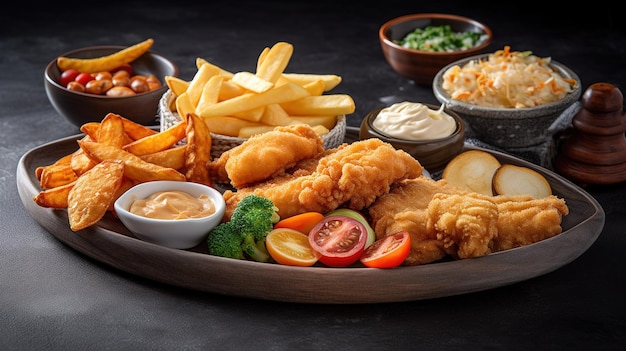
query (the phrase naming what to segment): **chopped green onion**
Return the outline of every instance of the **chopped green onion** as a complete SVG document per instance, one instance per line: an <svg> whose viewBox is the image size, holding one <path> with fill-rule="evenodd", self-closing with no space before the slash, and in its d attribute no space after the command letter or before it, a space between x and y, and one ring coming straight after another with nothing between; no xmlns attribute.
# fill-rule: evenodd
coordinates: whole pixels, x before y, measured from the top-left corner
<svg viewBox="0 0 626 351"><path fill-rule="evenodd" d="M486 34L474 32L453 32L449 24L440 26L428 26L424 28L417 28L408 34L400 41L393 41L397 44L410 49L434 52L449 52L470 49L480 44L487 38Z"/></svg>

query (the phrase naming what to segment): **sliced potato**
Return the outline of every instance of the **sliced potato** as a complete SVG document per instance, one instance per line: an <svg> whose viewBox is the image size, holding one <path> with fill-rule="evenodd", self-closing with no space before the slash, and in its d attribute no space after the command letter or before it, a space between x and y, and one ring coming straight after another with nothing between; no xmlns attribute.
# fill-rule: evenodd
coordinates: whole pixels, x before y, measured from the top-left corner
<svg viewBox="0 0 626 351"><path fill-rule="evenodd" d="M487 152L479 150L468 150L458 155L450 161L444 169L442 177L445 180L451 185L459 188L489 196L493 196L492 185L492 181L494 173L502 165L494 156Z"/></svg>
<svg viewBox="0 0 626 351"><path fill-rule="evenodd" d="M547 197L552 194L551 186L545 177L539 173L529 168L509 164L505 164L498 168L494 174L492 182L493 193L496 195L529 195L536 199Z"/></svg>

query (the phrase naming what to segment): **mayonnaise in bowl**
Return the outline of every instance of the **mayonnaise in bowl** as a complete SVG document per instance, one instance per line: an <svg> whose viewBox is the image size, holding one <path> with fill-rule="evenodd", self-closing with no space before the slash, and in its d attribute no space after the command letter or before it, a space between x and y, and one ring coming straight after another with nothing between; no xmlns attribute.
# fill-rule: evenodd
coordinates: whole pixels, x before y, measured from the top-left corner
<svg viewBox="0 0 626 351"><path fill-rule="evenodd" d="M431 109L429 106L419 103L405 101L394 104L379 111L372 124L379 132L388 136L400 139L420 141L438 139L447 137L453 134L457 128L457 123L454 118L445 112L443 104L439 109Z"/></svg>

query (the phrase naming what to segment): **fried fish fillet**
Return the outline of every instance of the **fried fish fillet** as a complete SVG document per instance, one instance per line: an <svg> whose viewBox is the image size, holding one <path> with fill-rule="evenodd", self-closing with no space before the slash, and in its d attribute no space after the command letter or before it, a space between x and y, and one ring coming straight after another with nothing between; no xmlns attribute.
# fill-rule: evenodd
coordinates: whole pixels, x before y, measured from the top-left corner
<svg viewBox="0 0 626 351"><path fill-rule="evenodd" d="M302 168L295 168L249 187L239 188L233 191L227 190L224 194L227 206L225 218L229 218L240 200L248 194L255 194L272 200L279 210L278 213L282 219L308 211L327 212L342 206L356 210L361 210L372 204L378 197L388 192L392 185L401 180L420 176L423 171L421 164L407 153L377 139L368 139L342 145L335 149L326 150L322 157L301 162Z"/></svg>
<svg viewBox="0 0 626 351"><path fill-rule="evenodd" d="M272 131L253 136L241 144L225 152L217 159L209 163L209 172L214 182L229 183L236 188L244 187L283 173L287 169L293 167L298 161L314 157L324 151L322 138L307 123L287 126L277 127Z"/></svg>
<svg viewBox="0 0 626 351"><path fill-rule="evenodd" d="M562 232L561 222L563 216L569 213L564 200L553 195L540 199L534 199L530 196L488 196L466 191L449 185L445 180L435 180L425 177L419 177L398 182L389 193L380 197L369 207L368 212L378 239L404 229L410 232L412 246L411 251L403 265L417 265L437 261L447 256L461 259L481 256L490 253L530 244L558 234Z"/></svg>

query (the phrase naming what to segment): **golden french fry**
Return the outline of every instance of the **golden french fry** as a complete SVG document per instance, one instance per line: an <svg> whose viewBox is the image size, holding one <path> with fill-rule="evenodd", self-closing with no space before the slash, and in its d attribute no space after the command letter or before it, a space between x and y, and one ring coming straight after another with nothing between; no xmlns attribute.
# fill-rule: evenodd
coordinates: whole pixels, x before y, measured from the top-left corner
<svg viewBox="0 0 626 351"><path fill-rule="evenodd" d="M296 100L281 103L281 105L286 112L291 116L302 116L335 115L352 114L355 110L355 104L350 95L344 94L335 94L331 95L309 96Z"/></svg>
<svg viewBox="0 0 626 351"><path fill-rule="evenodd" d="M233 75L234 74L224 69L209 62L205 59L201 58L196 58L196 68L199 69L202 65L206 64L219 68L219 74L223 76L228 79L232 78Z"/></svg>
<svg viewBox="0 0 626 351"><path fill-rule="evenodd" d="M317 80L310 82L303 85L304 88L308 91L311 96L318 96L322 95L325 91L325 87L323 81L321 80Z"/></svg>
<svg viewBox="0 0 626 351"><path fill-rule="evenodd" d="M187 146L185 145L174 147L161 151L150 154L143 155L139 156L144 161L164 167L180 170L184 167L185 161L185 151Z"/></svg>
<svg viewBox="0 0 626 351"><path fill-rule="evenodd" d="M258 56L256 66L256 71L258 72L261 65L261 64L267 55L269 53L270 49L269 47L265 47Z"/></svg>
<svg viewBox="0 0 626 351"><path fill-rule="evenodd" d="M67 184L72 182L76 180L78 176L72 168L70 163L62 163L60 164L54 164L43 168L40 178L40 189L46 189L53 188Z"/></svg>
<svg viewBox="0 0 626 351"><path fill-rule="evenodd" d="M274 84L261 78L254 74L249 72L242 71L235 73L231 80L234 83L242 87L243 88L256 93L261 93L266 91L272 88Z"/></svg>
<svg viewBox="0 0 626 351"><path fill-rule="evenodd" d="M130 139L125 132L124 126L120 116L115 114L109 113L105 117L101 122L98 131L97 142L117 147L121 147L130 141Z"/></svg>
<svg viewBox="0 0 626 351"><path fill-rule="evenodd" d="M203 64L198 70L191 81L186 91L192 104L195 106L197 105L199 100L202 93L202 90L205 84L212 76L219 75L220 69L216 66L207 64Z"/></svg>
<svg viewBox="0 0 626 351"><path fill-rule="evenodd" d="M271 83L276 83L287 66L293 53L293 45L286 42L278 42L273 45L267 53L264 53L258 68L256 72L256 76Z"/></svg>
<svg viewBox="0 0 626 351"><path fill-rule="evenodd" d="M194 113L194 112L196 108L194 104L192 104L192 103L187 92L182 93L179 97L177 97L175 102L176 106L176 109L181 118L184 120L185 116L190 113Z"/></svg>
<svg viewBox="0 0 626 351"><path fill-rule="evenodd" d="M292 124L296 122L289 116L279 104L270 104L265 107L264 112L262 116L259 121L260 122L269 126L284 126Z"/></svg>
<svg viewBox="0 0 626 351"><path fill-rule="evenodd" d="M327 92L331 90L341 83L342 79L341 76L329 74L314 74L292 73L283 73L281 77L289 81L303 86L313 81L320 80L324 83L325 89L323 89Z"/></svg>
<svg viewBox="0 0 626 351"><path fill-rule="evenodd" d="M219 94L218 101L222 101L230 99L244 94L246 90L229 80L224 80L221 85L221 90L220 88Z"/></svg>
<svg viewBox="0 0 626 351"><path fill-rule="evenodd" d="M202 93L198 102L198 106L201 106L209 104L214 104L218 102L219 94L224 77L220 75L215 75L208 80L205 84L202 90ZM188 115L186 114L181 116L183 118Z"/></svg>
<svg viewBox="0 0 626 351"><path fill-rule="evenodd" d="M186 81L178 77L170 76L165 76L164 80L165 80L166 84L168 87L176 97L185 92L189 86L189 82Z"/></svg>
<svg viewBox="0 0 626 351"><path fill-rule="evenodd" d="M188 181L214 186L210 177L207 165L211 160L211 156L212 138L208 126L204 123L203 119L194 114L187 114L186 142L187 141L185 152L185 176Z"/></svg>
<svg viewBox="0 0 626 351"><path fill-rule="evenodd" d="M122 182L125 167L121 161L109 161L108 160L99 163L90 170L79 177L74 185L70 190L67 197L67 205L70 228L74 231L78 231L86 228L98 222L104 215L109 208L116 192L119 188Z"/></svg>
<svg viewBox="0 0 626 351"><path fill-rule="evenodd" d="M211 117L203 119L205 123L209 128L211 132L219 134L228 136L237 137L241 128L253 126L261 126L264 124L256 122L252 122L238 118L234 117L230 117Z"/></svg>
<svg viewBox="0 0 626 351"><path fill-rule="evenodd" d="M246 93L228 100L222 101L212 105L198 106L198 111L199 116L205 118L219 116L231 116L239 112L250 110L268 105L274 103L281 103L300 99L309 96L309 93L302 87L296 84L288 83L259 94L251 93ZM251 120L256 123L259 120Z"/></svg>
<svg viewBox="0 0 626 351"><path fill-rule="evenodd" d="M138 156L119 148L94 142L79 140L78 142L80 147L88 157L96 162L101 162L107 160L119 160L123 162L124 166L124 175L132 180L139 182L144 182L158 180L165 180L184 181L186 176L174 169L160 166L144 161Z"/></svg>
<svg viewBox="0 0 626 351"><path fill-rule="evenodd" d="M185 132L186 126L184 122L180 122L175 125L159 133L140 139L125 145L121 149L138 156L153 153L167 149L171 147L180 141L185 137Z"/></svg>
<svg viewBox="0 0 626 351"><path fill-rule="evenodd" d="M127 64L133 61L148 51L155 41L151 38L144 41L128 47L112 54L100 57L86 59L82 58L58 57L57 60L57 65L61 72L65 71L71 68L78 70L79 72L94 73L106 71L110 71L124 64Z"/></svg>
<svg viewBox="0 0 626 351"><path fill-rule="evenodd" d="M237 136L241 138L249 138L255 135L260 134L271 131L276 127L274 126L266 125L263 125L259 126L254 126L244 127L240 129L238 134Z"/></svg>
<svg viewBox="0 0 626 351"><path fill-rule="evenodd" d="M68 196L70 191L73 187L75 185L76 181L70 183L41 191L33 198L34 202L38 205L42 207L51 208L55 208L59 209L68 207Z"/></svg>
<svg viewBox="0 0 626 351"><path fill-rule="evenodd" d="M292 116L290 118L298 123L302 123L310 125L310 126L321 125L330 130L336 125L337 121L337 116L333 115L325 116L322 115L318 116Z"/></svg>

